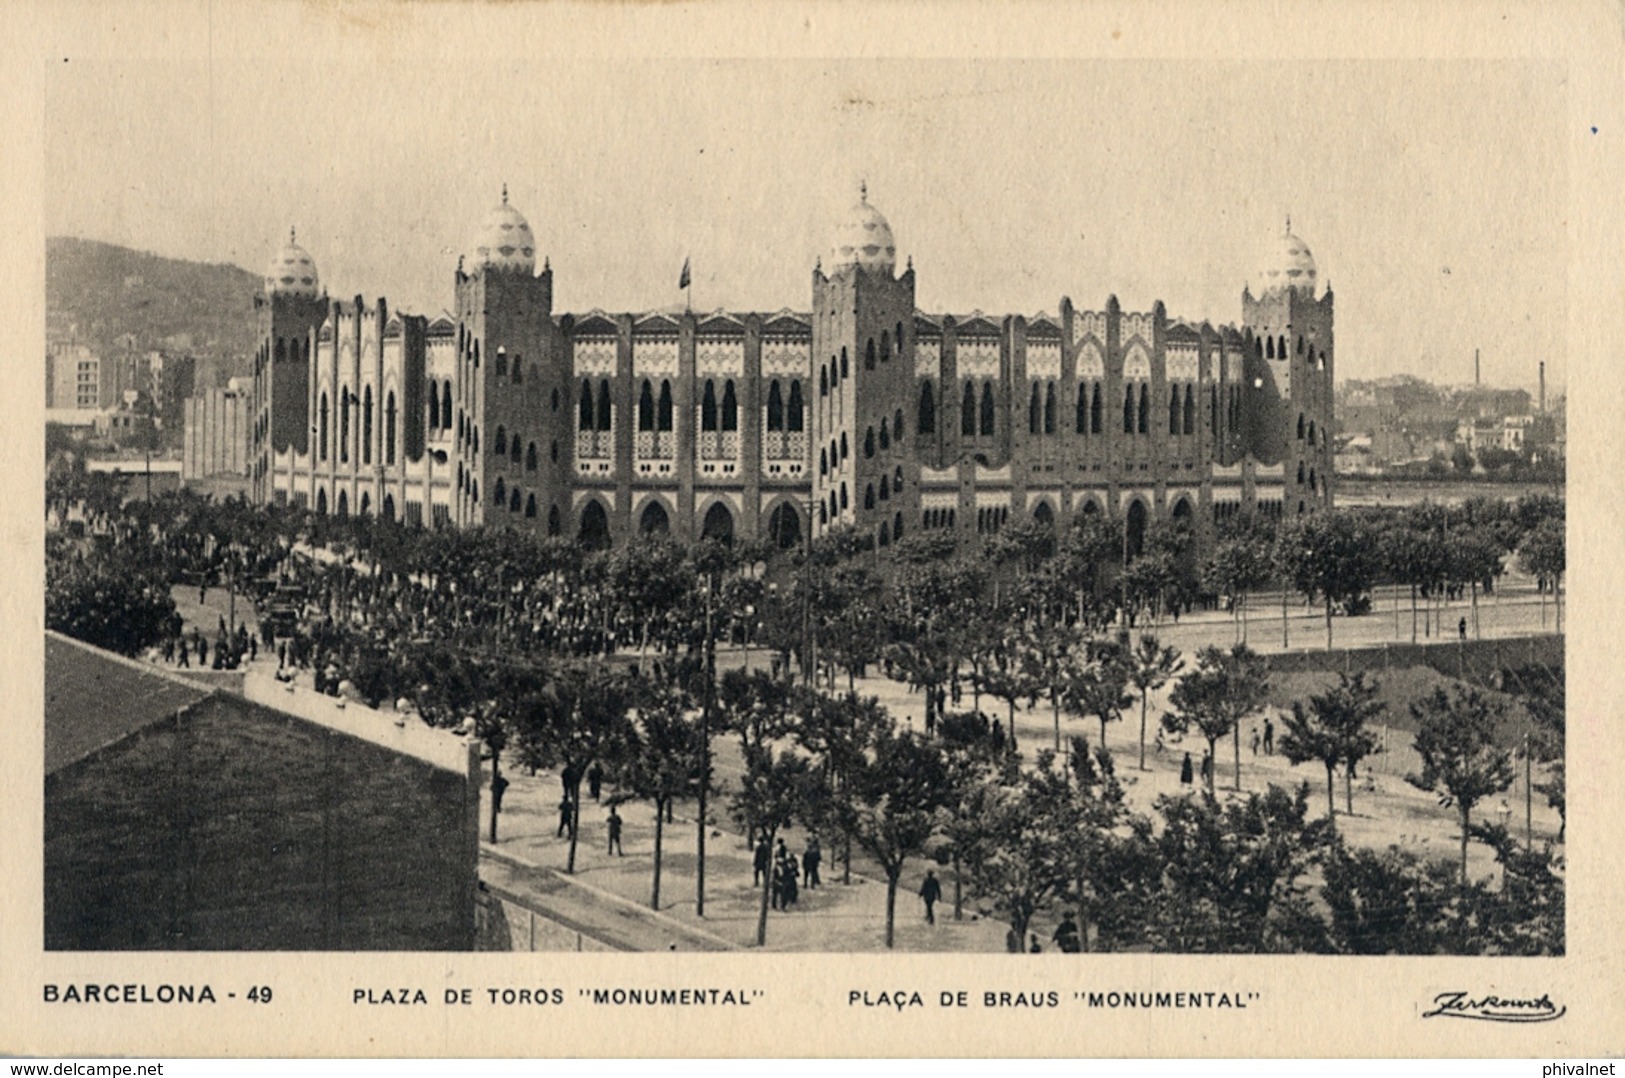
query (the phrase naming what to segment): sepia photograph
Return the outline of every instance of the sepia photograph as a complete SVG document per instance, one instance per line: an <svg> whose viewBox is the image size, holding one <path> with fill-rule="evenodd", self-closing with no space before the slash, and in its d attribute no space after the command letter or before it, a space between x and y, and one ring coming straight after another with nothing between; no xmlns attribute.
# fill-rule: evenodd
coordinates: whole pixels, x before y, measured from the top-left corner
<svg viewBox="0 0 1625 1078"><path fill-rule="evenodd" d="M43 361L43 493L41 535L42 710L37 859L39 962L219 954L441 955L479 952L494 1004L759 1007L811 956L955 956L988 1006L1222 1010L1267 1005L1246 976L1150 977L1186 957L1335 959L1347 977L1378 982L1395 959L1451 961L1413 1013L1538 1024L1582 1003L1495 974L1502 959L1564 959L1601 908L1568 897L1603 846L1568 847L1569 468L1604 449L1571 442L1570 391L1598 372L1570 326L1587 283L1573 223L1575 88L1562 56L1162 56L1142 37L1133 56L720 55L556 48L532 61L473 33L431 62L390 45L451 21L381 4L334 31L366 42L344 55L62 55L41 71ZM553 955L787 956L720 976L565 980ZM180 977L48 976L46 1004L225 995L220 975ZM441 1003L428 975L335 985L324 1006ZM841 1007L890 1006L895 985L853 979Z"/></svg>

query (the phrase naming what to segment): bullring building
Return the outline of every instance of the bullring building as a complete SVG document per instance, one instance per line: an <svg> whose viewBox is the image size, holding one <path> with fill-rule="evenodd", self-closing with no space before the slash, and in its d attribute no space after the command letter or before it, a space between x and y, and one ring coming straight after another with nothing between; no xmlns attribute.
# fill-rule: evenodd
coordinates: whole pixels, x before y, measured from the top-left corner
<svg viewBox="0 0 1625 1078"><path fill-rule="evenodd" d="M1241 296L1241 324L1217 326L1169 317L1160 301L1147 311L1123 310L1115 297L1088 311L1063 296L1055 314L930 313L918 306L913 261L899 272L892 228L863 192L835 233L831 252L812 269L808 303L774 312L553 312L553 268L538 257L533 230L503 194L454 272L455 309L433 319L392 310L384 300L331 300L321 289L314 261L292 238L270 265L257 306L262 340L254 364L250 486L257 501L299 504L332 514L377 514L424 525L503 524L605 545L640 533L769 539L785 547L846 524L885 544L923 529L983 536L1024 517L1063 525L1081 513L1119 519L1130 553L1153 518L1189 519L1197 527L1235 513L1298 514L1332 504L1333 302L1303 241L1284 229Z"/></svg>

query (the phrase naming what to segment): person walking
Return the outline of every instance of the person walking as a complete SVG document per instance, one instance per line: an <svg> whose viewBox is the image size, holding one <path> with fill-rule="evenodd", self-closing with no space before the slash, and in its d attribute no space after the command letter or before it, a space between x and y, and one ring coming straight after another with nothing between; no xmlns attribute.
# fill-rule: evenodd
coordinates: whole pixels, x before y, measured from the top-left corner
<svg viewBox="0 0 1625 1078"><path fill-rule="evenodd" d="M934 925L934 905L941 897L942 890L933 870L928 870L919 893L925 908L925 918L928 924Z"/></svg>
<svg viewBox="0 0 1625 1078"><path fill-rule="evenodd" d="M1252 755L1256 757L1258 755L1261 742L1261 734L1259 728L1254 726L1251 736L1251 745Z"/></svg>
<svg viewBox="0 0 1625 1078"><path fill-rule="evenodd" d="M1213 777L1213 757L1208 751L1204 750L1201 762L1201 777L1204 785L1210 784Z"/></svg>
<svg viewBox="0 0 1625 1078"><path fill-rule="evenodd" d="M1193 781L1193 764L1191 755L1187 750L1184 754L1180 772L1180 782L1184 785L1190 785Z"/></svg>
<svg viewBox="0 0 1625 1078"><path fill-rule="evenodd" d="M1459 639L1463 641L1467 640L1467 621L1464 615L1458 622Z"/></svg>
<svg viewBox="0 0 1625 1078"><path fill-rule="evenodd" d="M1264 722L1262 745L1263 743L1263 750L1266 755L1273 755L1275 750L1275 743L1273 722L1270 718L1266 718Z"/></svg>
<svg viewBox="0 0 1625 1078"><path fill-rule="evenodd" d="M608 853L612 855L624 856L624 850L622 846L622 829L623 823L616 806L611 806L607 822L608 836Z"/></svg>
<svg viewBox="0 0 1625 1078"><path fill-rule="evenodd" d="M590 796L595 802L599 801L601 792L604 775L601 766L595 761L589 769L586 776L588 784Z"/></svg>
<svg viewBox="0 0 1625 1078"><path fill-rule="evenodd" d="M795 857L787 853L781 862L783 891L782 898L782 908L788 910L796 904L799 896L798 869Z"/></svg>
<svg viewBox="0 0 1625 1078"><path fill-rule="evenodd" d="M558 807L559 815L559 822L556 837L564 837L568 835L570 829L572 813L572 803L567 792L561 799Z"/></svg>
<svg viewBox="0 0 1625 1078"><path fill-rule="evenodd" d="M806 885L809 890L819 887L821 882L819 871L821 863L821 847L818 839L815 834L809 838L802 860L803 874Z"/></svg>
<svg viewBox="0 0 1625 1078"><path fill-rule="evenodd" d="M768 842L764 836L758 843L753 854L753 886L761 886L764 876L768 874L772 866L771 849Z"/></svg>

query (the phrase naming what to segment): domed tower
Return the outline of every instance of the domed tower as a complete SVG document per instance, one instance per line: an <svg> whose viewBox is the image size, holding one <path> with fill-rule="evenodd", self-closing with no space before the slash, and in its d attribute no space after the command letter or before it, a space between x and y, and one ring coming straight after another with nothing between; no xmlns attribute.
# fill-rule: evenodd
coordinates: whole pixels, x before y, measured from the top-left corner
<svg viewBox="0 0 1625 1078"><path fill-rule="evenodd" d="M885 543L918 526L918 467L916 454L905 450L906 422L915 385L914 354L915 273L911 264L902 274L896 274L896 244L887 219L868 201L866 185L860 185L858 199L836 228L827 269L820 265L813 273L812 350L821 392L813 409L813 447L832 447L830 467L815 474L813 524L820 532L840 522L851 523Z"/></svg>
<svg viewBox="0 0 1625 1078"><path fill-rule="evenodd" d="M325 316L327 302L311 255L299 245L291 228L287 242L271 260L265 272L263 293L255 297L260 343L254 362L251 484L254 498L263 503L276 497L271 474L276 453L308 453L310 433L309 396L313 340Z"/></svg>
<svg viewBox="0 0 1625 1078"><path fill-rule="evenodd" d="M1243 323L1252 335L1245 400L1244 432L1251 454L1262 463L1284 465L1283 511L1289 514L1332 505L1333 467L1333 375L1334 371L1333 296L1329 286L1322 292L1316 264L1309 247L1292 232L1290 218L1281 232L1265 245L1254 277L1243 291Z"/></svg>
<svg viewBox="0 0 1625 1078"><path fill-rule="evenodd" d="M456 272L457 366L454 433L457 461L453 519L459 523L510 523L539 527L548 519L548 508L559 496L570 458L569 441L561 433L565 409L551 313L552 277L550 266L536 273L536 241L527 219L509 203L506 185L499 204L484 216Z"/></svg>

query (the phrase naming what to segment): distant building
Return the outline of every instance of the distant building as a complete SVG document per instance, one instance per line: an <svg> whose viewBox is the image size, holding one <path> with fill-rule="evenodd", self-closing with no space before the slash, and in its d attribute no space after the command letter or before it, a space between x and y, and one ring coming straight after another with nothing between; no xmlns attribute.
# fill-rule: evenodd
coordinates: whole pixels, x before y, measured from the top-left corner
<svg viewBox="0 0 1625 1078"><path fill-rule="evenodd" d="M184 416L183 476L187 482L226 477L247 480L250 476L250 427L252 420L252 388L246 379L232 379L226 388L205 389L185 401Z"/></svg>
<svg viewBox="0 0 1625 1078"><path fill-rule="evenodd" d="M46 357L46 409L92 411L107 407L117 399L109 392L104 398L101 358L87 345L71 339L48 343Z"/></svg>
<svg viewBox="0 0 1625 1078"><path fill-rule="evenodd" d="M249 674L241 696L47 632L45 658L44 943L52 951L204 950L461 951L475 948L480 780L477 749L415 720L400 727L379 712L337 710L330 698L287 693L272 679Z"/></svg>
<svg viewBox="0 0 1625 1078"><path fill-rule="evenodd" d="M1332 504L1333 301L1304 242L1283 229L1241 297L1241 324L1217 326L1171 318L1161 306L1125 312L1113 296L1098 310L1078 310L1063 296L1055 315L929 313L917 307L913 264L899 271L891 226L863 193L838 228L829 261L812 269L809 309L768 312L552 313L553 269L538 268L531 225L505 199L487 217L454 277L455 312L433 321L362 300L332 301L321 292L314 260L290 238L267 270L255 378L251 471L255 499L304 505L324 513L378 514L415 523L500 523L574 537L593 548L646 532L697 538L762 537L785 547L839 525L851 525L880 544L925 529L976 537L1023 517L1062 525L1079 514L1102 513L1119 522L1132 553L1155 517L1206 523L1240 511L1294 515Z"/></svg>

